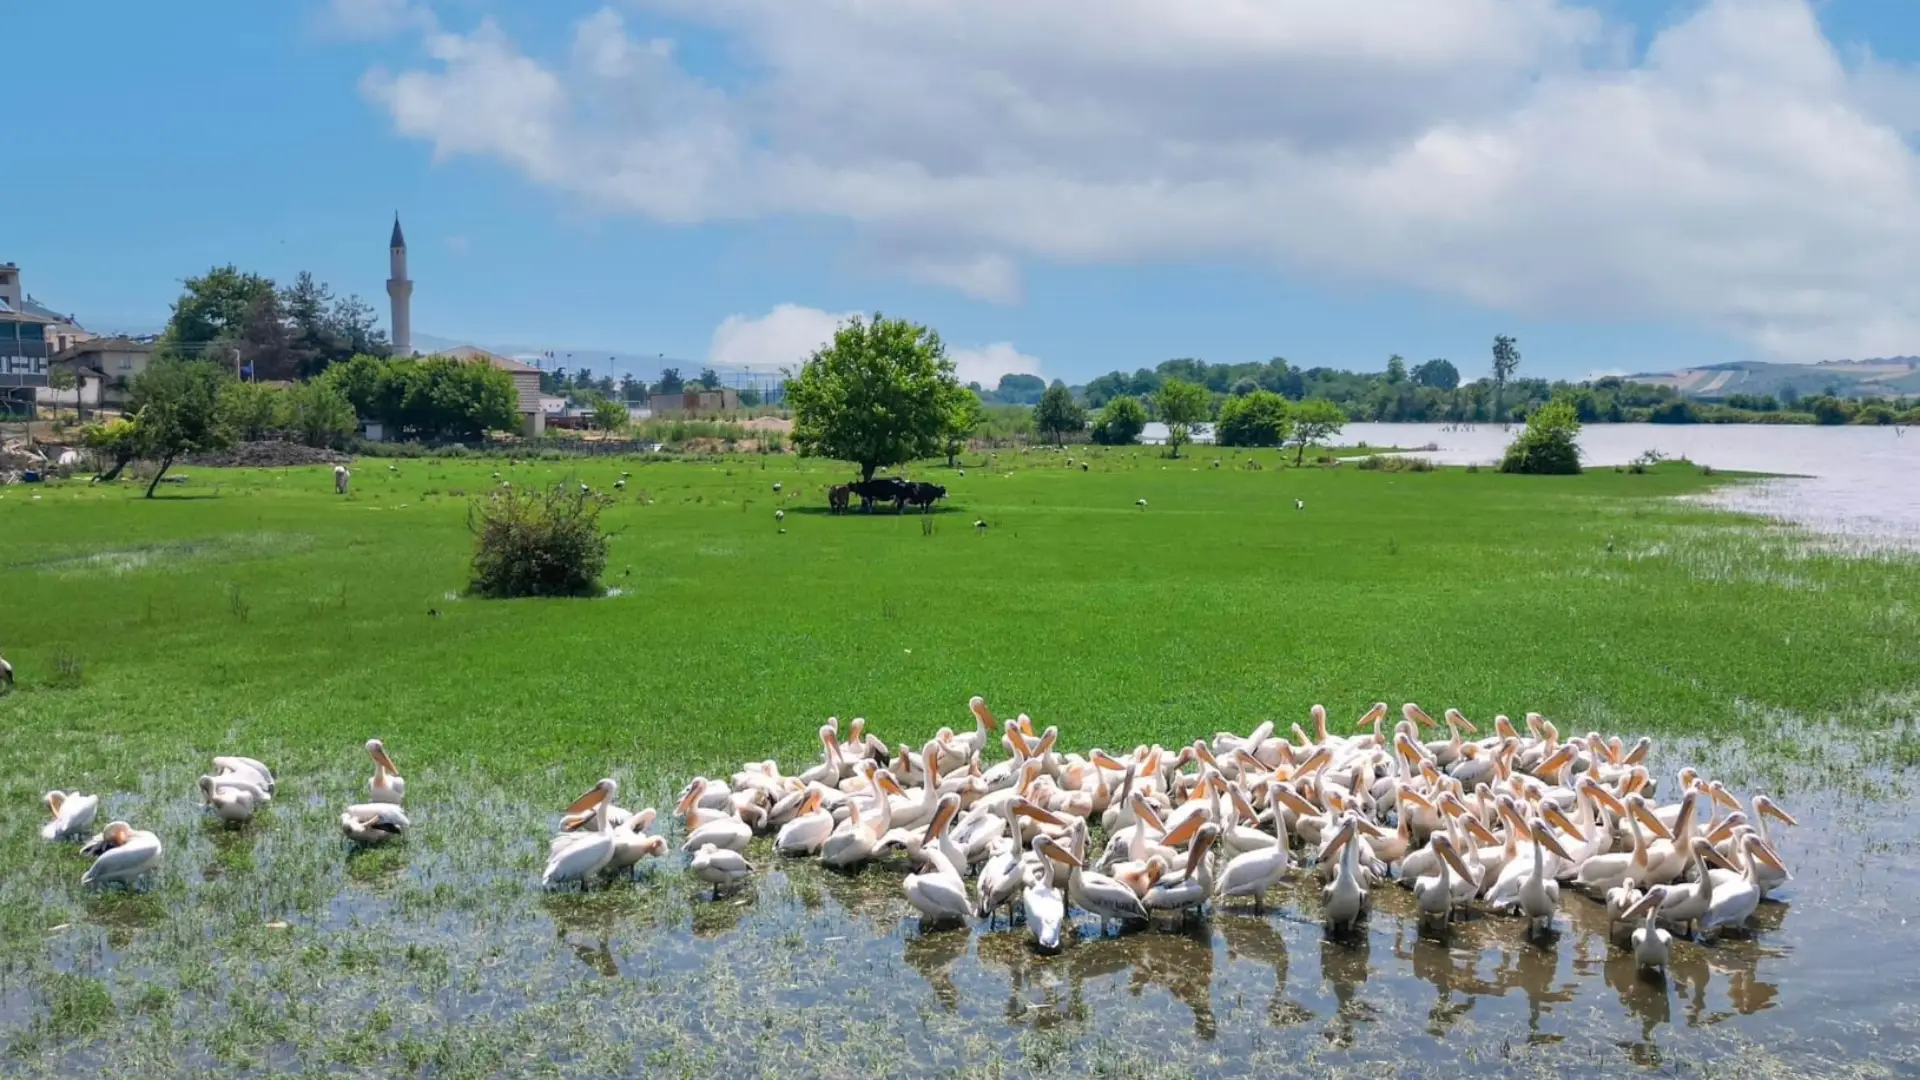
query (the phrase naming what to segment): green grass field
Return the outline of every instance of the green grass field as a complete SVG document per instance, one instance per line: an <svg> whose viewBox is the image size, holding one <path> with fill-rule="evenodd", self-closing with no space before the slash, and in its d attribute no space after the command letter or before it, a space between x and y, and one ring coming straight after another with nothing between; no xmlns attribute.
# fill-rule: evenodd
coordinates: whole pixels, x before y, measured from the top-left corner
<svg viewBox="0 0 1920 1080"><path fill-rule="evenodd" d="M1683 465L1570 478L1283 468L1274 454L1168 461L1146 448L1093 454L1090 472L1043 452L914 472L951 490L936 515L828 517L822 491L840 467L778 456L707 463L362 461L348 498L333 495L329 470L182 471L189 480L147 503L133 485L0 488L0 645L19 679L0 715L0 1041L23 1073L91 1068L135 1074L201 1062L264 1073L318 1060L344 1069L484 1076L563 1030L589 1048L556 1060L624 1068L611 1032L576 1032L566 978L532 960L562 938L690 922L697 939L729 924L670 874L651 880L639 901L540 898L536 878L553 812L603 774L619 777L641 806L697 770L729 772L744 758L806 759L823 718L861 716L894 744L967 722L968 695L1060 727L1064 746L1172 744L1269 719L1304 722L1314 701L1349 719L1377 699L1459 707L1475 719L1536 709L1575 731L1771 737L1783 722L1874 728L1920 688L1913 562L1825 556L1781 529L1675 500L1720 482ZM490 488L496 467L514 483L632 478L605 519L614 531L607 581L618 594L595 600L490 602L465 599L468 501ZM105 792L104 812L161 830L171 852L162 878L146 893L94 899L77 888L83 860L38 841L39 794L50 787ZM377 734L397 757L424 822L403 848L345 860L330 821L368 774L360 742ZM266 758L290 792L242 837L201 822L191 781L222 751ZM487 1053L463 1058L447 999L497 947L531 972L462 1033ZM624 1034L688 1076L731 1062L653 1028ZM473 926L493 928L518 946L476 943ZM672 962L654 959L654 988L672 985ZM822 1060L797 1051L778 1061L818 1069Z"/></svg>

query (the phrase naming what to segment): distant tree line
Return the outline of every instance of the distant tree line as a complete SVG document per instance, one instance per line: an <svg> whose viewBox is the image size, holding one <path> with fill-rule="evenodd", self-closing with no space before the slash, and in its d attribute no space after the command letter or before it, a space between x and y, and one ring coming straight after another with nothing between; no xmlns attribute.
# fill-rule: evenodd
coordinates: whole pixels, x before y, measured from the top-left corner
<svg viewBox="0 0 1920 1080"><path fill-rule="evenodd" d="M157 359L205 360L257 380L288 381L315 377L331 366L360 355L387 356L391 350L384 331L378 328L375 310L356 295L338 297L308 272L300 272L292 284L281 288L272 279L227 265L187 279L156 347Z"/></svg>

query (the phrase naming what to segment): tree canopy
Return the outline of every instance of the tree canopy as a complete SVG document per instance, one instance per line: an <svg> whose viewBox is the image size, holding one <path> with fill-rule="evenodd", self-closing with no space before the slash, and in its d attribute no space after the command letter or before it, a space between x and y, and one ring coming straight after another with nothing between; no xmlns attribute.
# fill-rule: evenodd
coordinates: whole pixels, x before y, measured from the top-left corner
<svg viewBox="0 0 1920 1080"><path fill-rule="evenodd" d="M1106 403L1093 427L1091 434L1094 442L1106 445L1125 445L1135 443L1148 421L1148 412L1137 398L1130 396L1114 397Z"/></svg>
<svg viewBox="0 0 1920 1080"><path fill-rule="evenodd" d="M1179 447L1191 440L1192 427L1208 419L1210 412L1210 398L1204 386L1176 378L1167 378L1154 395L1155 410L1159 418L1169 429L1168 443L1173 457L1179 457Z"/></svg>
<svg viewBox="0 0 1920 1080"><path fill-rule="evenodd" d="M219 366L204 360L158 359L134 379L130 389L129 410L134 417L129 448L134 455L159 463L145 495L150 498L178 455L222 449L232 443L233 435L222 406L222 390L231 380Z"/></svg>
<svg viewBox="0 0 1920 1080"><path fill-rule="evenodd" d="M1310 399L1293 406L1291 411L1292 429L1290 442L1297 448L1296 465L1303 462L1305 450L1310 446L1321 444L1340 432L1346 421L1346 415L1337 405L1324 399Z"/></svg>
<svg viewBox="0 0 1920 1080"><path fill-rule="evenodd" d="M1284 445L1292 429L1291 408L1285 397L1271 391L1256 390L1243 396L1229 398L1222 404L1215 430L1216 441L1221 445L1251 447Z"/></svg>
<svg viewBox="0 0 1920 1080"><path fill-rule="evenodd" d="M271 279L228 265L187 280L159 343L158 355L180 359L206 359L258 379L307 379L358 354L384 355L390 350L373 309L357 296L335 297L327 286L302 271L292 285L280 290Z"/></svg>
<svg viewBox="0 0 1920 1080"><path fill-rule="evenodd" d="M1052 436L1057 446L1063 444L1065 435L1083 431L1086 425L1086 410L1075 401L1064 382L1057 379L1043 393L1035 409L1035 424L1037 429L1044 434Z"/></svg>
<svg viewBox="0 0 1920 1080"><path fill-rule="evenodd" d="M969 393L957 380L938 333L924 326L876 314L871 320L855 317L841 326L830 343L817 350L786 386L786 397L794 416L794 444L803 453L857 463L865 480L879 468L937 454L960 396Z"/></svg>
<svg viewBox="0 0 1920 1080"><path fill-rule="evenodd" d="M324 378L361 418L382 424L389 435L427 440L477 440L490 430L511 430L518 424L518 399L511 375L487 364L446 357L418 359L384 358L362 355L329 369Z"/></svg>
<svg viewBox="0 0 1920 1080"><path fill-rule="evenodd" d="M1581 472L1577 440L1580 424L1576 410L1570 402L1560 400L1548 404L1530 414L1525 429L1506 450L1500 465L1501 472L1540 474L1576 474Z"/></svg>

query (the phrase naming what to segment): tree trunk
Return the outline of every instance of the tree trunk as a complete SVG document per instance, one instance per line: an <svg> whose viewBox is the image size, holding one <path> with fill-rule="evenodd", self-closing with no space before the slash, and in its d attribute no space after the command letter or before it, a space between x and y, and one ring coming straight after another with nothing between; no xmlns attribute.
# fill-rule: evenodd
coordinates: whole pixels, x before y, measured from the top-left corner
<svg viewBox="0 0 1920 1080"><path fill-rule="evenodd" d="M106 472L96 475L95 482L110 482L116 479L132 459L124 455L116 458L113 464Z"/></svg>
<svg viewBox="0 0 1920 1080"><path fill-rule="evenodd" d="M871 480L877 467L876 463L866 462L861 463L862 473L862 482L867 482Z"/></svg>
<svg viewBox="0 0 1920 1080"><path fill-rule="evenodd" d="M170 454L163 457L159 468L145 493L145 498L152 499L158 484L169 468L174 457Z"/></svg>
<svg viewBox="0 0 1920 1080"><path fill-rule="evenodd" d="M1304 450L1307 442L1303 441L1298 446L1296 458L1296 467L1300 466L1303 462Z"/></svg>

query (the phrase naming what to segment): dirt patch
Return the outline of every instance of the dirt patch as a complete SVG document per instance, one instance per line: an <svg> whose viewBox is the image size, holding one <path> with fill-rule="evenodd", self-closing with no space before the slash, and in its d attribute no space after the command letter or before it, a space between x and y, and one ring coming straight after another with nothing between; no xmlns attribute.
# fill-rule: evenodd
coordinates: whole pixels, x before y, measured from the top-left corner
<svg viewBox="0 0 1920 1080"><path fill-rule="evenodd" d="M278 441L241 442L226 450L209 454L193 455L182 459L183 464L201 467L273 468L348 463L351 456L331 450Z"/></svg>

